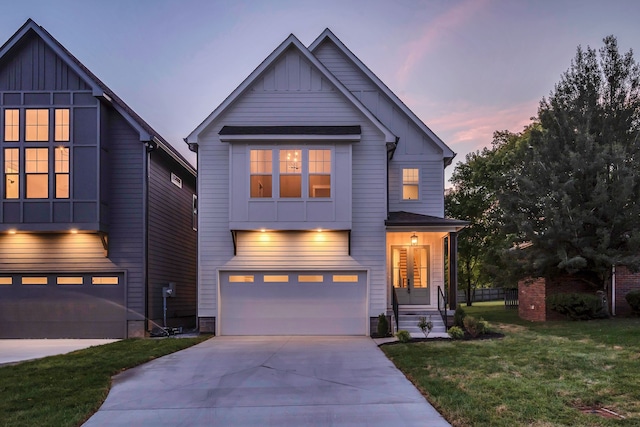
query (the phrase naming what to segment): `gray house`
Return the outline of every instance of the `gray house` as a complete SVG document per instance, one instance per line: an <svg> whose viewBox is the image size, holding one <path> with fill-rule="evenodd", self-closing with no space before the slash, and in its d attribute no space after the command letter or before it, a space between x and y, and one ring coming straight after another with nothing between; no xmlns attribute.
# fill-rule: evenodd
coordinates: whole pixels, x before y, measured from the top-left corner
<svg viewBox="0 0 640 427"><path fill-rule="evenodd" d="M456 155L367 68L331 31L326 30L307 48L292 34L264 60L252 74L185 139L198 154L199 232L198 316L200 330L225 335L368 335L381 313L398 318L400 312L437 312L446 303L445 260L453 264L449 299L455 307L456 233L467 223L444 218L444 169Z"/></svg>
<svg viewBox="0 0 640 427"><path fill-rule="evenodd" d="M144 336L145 332L167 319L168 326L196 326L196 174L194 168L158 134L48 33L29 19L0 49L0 160L3 172L0 189L0 338L115 338ZM163 288L174 289L163 310Z"/></svg>

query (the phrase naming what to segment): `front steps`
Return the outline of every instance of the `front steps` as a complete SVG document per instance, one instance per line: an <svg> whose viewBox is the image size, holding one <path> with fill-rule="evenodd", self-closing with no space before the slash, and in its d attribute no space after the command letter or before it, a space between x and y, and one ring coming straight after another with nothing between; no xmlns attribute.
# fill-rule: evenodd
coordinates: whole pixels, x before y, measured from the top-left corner
<svg viewBox="0 0 640 427"><path fill-rule="evenodd" d="M410 334L412 338L424 338L424 334L417 325L420 317L426 317L427 321L431 320L433 327L427 338L449 338L444 323L440 314L437 310L432 310L415 307L404 307L400 306L398 316L398 330L407 330Z"/></svg>

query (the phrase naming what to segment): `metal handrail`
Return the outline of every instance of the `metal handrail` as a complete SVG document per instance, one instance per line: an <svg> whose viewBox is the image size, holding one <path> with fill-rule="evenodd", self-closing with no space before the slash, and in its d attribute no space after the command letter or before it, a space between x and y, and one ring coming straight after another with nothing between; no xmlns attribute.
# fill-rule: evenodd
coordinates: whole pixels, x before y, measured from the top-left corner
<svg viewBox="0 0 640 427"><path fill-rule="evenodd" d="M440 314L442 318L446 330L448 330L448 325L446 309L447 303L446 297L441 287L439 285L438 287L438 311Z"/></svg>
<svg viewBox="0 0 640 427"><path fill-rule="evenodd" d="M394 316L394 321L395 331L391 331L394 332L398 332L398 326L399 306L395 287L392 287L392 305Z"/></svg>

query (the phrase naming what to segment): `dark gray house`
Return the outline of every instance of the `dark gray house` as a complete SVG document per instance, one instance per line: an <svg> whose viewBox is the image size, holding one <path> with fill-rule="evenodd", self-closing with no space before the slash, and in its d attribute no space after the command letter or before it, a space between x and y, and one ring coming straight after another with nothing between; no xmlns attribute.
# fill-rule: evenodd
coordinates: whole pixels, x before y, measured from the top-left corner
<svg viewBox="0 0 640 427"><path fill-rule="evenodd" d="M195 170L180 154L48 33L29 19L0 49L0 161L3 173L0 188L0 338L109 338L138 337L164 321L163 290L173 283L174 295L166 301L167 326L195 326L196 304L197 207Z"/></svg>

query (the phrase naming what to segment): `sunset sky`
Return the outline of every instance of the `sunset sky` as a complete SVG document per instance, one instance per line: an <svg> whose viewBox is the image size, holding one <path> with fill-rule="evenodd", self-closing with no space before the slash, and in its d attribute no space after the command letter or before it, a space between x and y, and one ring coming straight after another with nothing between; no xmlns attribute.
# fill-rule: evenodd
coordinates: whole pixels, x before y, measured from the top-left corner
<svg viewBox="0 0 640 427"><path fill-rule="evenodd" d="M640 0L423 0L275 0L271 1L245 0L165 0L72 0L38 1L23 0L4 5L0 20L0 40L6 40L30 17L56 38L182 153L187 151L183 139L255 69L291 32L307 46L327 27L458 154L454 162L463 161L466 154L490 144L494 130L520 131L535 116L539 101L550 92L574 56L578 45L600 48L605 35L616 35L621 50L640 50ZM454 168L447 168L447 178Z"/></svg>

